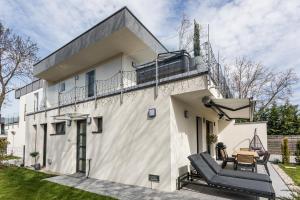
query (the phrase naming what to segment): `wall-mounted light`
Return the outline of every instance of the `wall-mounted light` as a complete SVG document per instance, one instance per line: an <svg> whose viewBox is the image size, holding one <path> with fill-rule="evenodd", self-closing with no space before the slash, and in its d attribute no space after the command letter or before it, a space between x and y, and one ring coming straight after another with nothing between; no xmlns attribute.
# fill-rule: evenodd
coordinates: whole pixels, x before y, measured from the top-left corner
<svg viewBox="0 0 300 200"><path fill-rule="evenodd" d="M186 110L184 110L184 116L185 118L189 118L189 112Z"/></svg>
<svg viewBox="0 0 300 200"><path fill-rule="evenodd" d="M156 117L156 108L149 108L148 111L148 118L152 118Z"/></svg>
<svg viewBox="0 0 300 200"><path fill-rule="evenodd" d="M67 126L71 126L72 122L71 120L67 120Z"/></svg>
<svg viewBox="0 0 300 200"><path fill-rule="evenodd" d="M91 117L88 117L87 120L87 124L91 124L92 120Z"/></svg>

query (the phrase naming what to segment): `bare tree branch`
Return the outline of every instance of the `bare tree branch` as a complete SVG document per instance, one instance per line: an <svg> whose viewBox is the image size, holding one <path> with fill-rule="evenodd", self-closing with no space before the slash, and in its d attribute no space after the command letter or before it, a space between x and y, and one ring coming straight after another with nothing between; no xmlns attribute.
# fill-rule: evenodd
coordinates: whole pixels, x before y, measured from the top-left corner
<svg viewBox="0 0 300 200"><path fill-rule="evenodd" d="M193 37L193 33L189 31L193 28L193 24L189 17L185 14L183 14L181 20L178 30L179 41L179 45L178 47L180 50L183 49L189 52L190 51L192 50Z"/></svg>
<svg viewBox="0 0 300 200"><path fill-rule="evenodd" d="M32 42L29 38L23 38L15 34L9 29L4 27L0 21L0 111L5 100L6 94L10 92L14 89L13 86L14 81L19 79L30 78L32 77L32 67L33 63L37 60L36 53L38 49L36 44Z"/></svg>
<svg viewBox="0 0 300 200"><path fill-rule="evenodd" d="M226 66L226 68L229 72L230 81L230 85L233 90L234 95L239 98L248 98L252 97L258 101L257 105L258 109L263 109L267 107L272 103L280 100L284 100L288 99L291 94L291 87L296 83L298 79L293 69L289 69L285 71L279 72L276 73L269 68L264 66L260 63L256 63L246 59L247 58L238 58L233 66Z"/></svg>

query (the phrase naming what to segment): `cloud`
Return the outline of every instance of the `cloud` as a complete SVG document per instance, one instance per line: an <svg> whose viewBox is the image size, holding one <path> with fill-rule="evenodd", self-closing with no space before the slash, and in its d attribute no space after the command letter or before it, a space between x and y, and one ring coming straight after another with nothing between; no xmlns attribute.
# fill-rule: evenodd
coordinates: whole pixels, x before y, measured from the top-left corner
<svg viewBox="0 0 300 200"><path fill-rule="evenodd" d="M294 0L285 1L277 0L195 0L191 1L175 0L162 0L158 1L136 0L66 0L36 1L32 0L24 1L20 0L6 1L0 0L0 19L9 27L13 28L17 33L30 37L37 42L40 49L39 56L43 57L60 47L122 7L127 6L140 20L152 32L171 50L176 49L178 44L177 29L180 22L180 18L183 13L189 15L191 19L195 19L203 25L210 24L210 38L215 52L220 51L221 58L225 58L224 62L230 62L236 58L245 56L278 70L294 67L300 77L300 44L298 37L300 33L300 16L298 12L300 8L300 0ZM300 83L295 88L295 96L291 101L299 104Z"/></svg>
<svg viewBox="0 0 300 200"><path fill-rule="evenodd" d="M298 12L300 8L300 1L296 0L283 1L277 0L235 0L224 3L224 1L205 0L203 1L190 1L186 8L186 13L190 14L192 18L196 18L201 24L210 24L210 36L215 52L220 51L221 57L225 58L225 62L231 62L237 57L247 57L261 63L278 71L290 68L294 68L300 77L300 43L298 37L300 34L300 16ZM299 95L296 94L300 92L300 82L295 86L295 96L291 101L300 104Z"/></svg>
<svg viewBox="0 0 300 200"><path fill-rule="evenodd" d="M171 2L166 0L158 1L154 3L152 1L108 0L89 0L88 2L83 0L68 0L62 1L58 0L44 1L25 1L17 0L15 1L0 1L0 17L7 25L11 27L17 32L30 37L37 42L40 48L40 56L43 57L71 40L75 37L124 6L128 6L139 19L151 30L160 36L162 36L168 32L163 31L167 25L169 15L172 15L172 6Z"/></svg>

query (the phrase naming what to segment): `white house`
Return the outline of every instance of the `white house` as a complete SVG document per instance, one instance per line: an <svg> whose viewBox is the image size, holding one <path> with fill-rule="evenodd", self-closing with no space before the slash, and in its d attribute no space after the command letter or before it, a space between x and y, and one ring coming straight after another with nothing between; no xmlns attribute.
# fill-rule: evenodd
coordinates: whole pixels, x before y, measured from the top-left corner
<svg viewBox="0 0 300 200"><path fill-rule="evenodd" d="M259 128L258 135L267 135L262 124L247 124L248 128L242 129L243 125L233 124L236 118L251 118L253 105L253 101L249 99L229 99L231 95L219 65L215 62L209 42L203 44L201 62L196 65L194 59L185 51L169 52L151 32L125 7L110 16L34 65L34 75L43 83L37 95L31 92L29 96L19 90L20 106L25 109L26 158L25 165L30 166L35 160L28 155L33 151L39 152L38 160L47 170L63 174L81 173L94 178L154 188L166 191L176 190L176 178L189 169L188 155L198 152L209 151L213 157L215 144L208 144L206 138L210 134L219 135L219 141L224 141L230 150L248 144L247 139L252 139L255 128ZM243 132L241 137L239 131Z"/></svg>

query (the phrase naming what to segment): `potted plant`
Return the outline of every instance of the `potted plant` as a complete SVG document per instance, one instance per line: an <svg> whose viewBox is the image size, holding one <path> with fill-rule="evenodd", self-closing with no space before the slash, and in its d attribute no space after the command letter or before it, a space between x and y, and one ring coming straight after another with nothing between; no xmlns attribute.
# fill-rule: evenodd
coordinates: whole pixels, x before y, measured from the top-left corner
<svg viewBox="0 0 300 200"><path fill-rule="evenodd" d="M295 160L297 164L300 164L300 140L298 140L296 145Z"/></svg>
<svg viewBox="0 0 300 200"><path fill-rule="evenodd" d="M207 136L207 140L208 144L212 144L217 142L218 140L218 136L214 134L208 134Z"/></svg>
<svg viewBox="0 0 300 200"><path fill-rule="evenodd" d="M35 159L35 164L33 166L35 170L40 170L40 165L41 164L37 163L37 157L39 156L39 152L33 151L35 152L31 152L30 155L32 157Z"/></svg>

